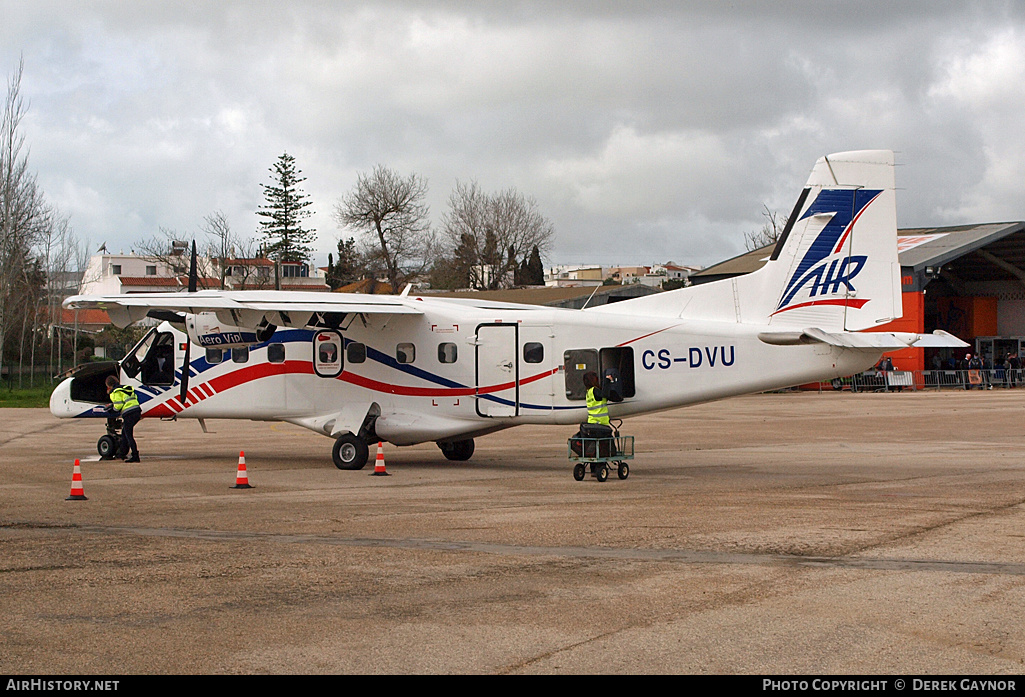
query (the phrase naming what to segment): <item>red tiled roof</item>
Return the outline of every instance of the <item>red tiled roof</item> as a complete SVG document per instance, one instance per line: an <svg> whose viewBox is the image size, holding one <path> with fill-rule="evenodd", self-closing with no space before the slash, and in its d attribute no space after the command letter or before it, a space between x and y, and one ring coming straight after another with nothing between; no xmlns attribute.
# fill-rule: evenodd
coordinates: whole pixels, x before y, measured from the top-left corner
<svg viewBox="0 0 1025 697"><path fill-rule="evenodd" d="M272 260L264 258L254 258L248 259L245 258L241 259L227 259L223 261L222 265L243 266L268 266L272 267L274 263Z"/></svg>
<svg viewBox="0 0 1025 697"><path fill-rule="evenodd" d="M330 287L325 284L287 284L281 283L281 289L284 290L296 291L325 292L330 291Z"/></svg>
<svg viewBox="0 0 1025 697"><path fill-rule="evenodd" d="M79 325L94 325L111 324L111 321L106 311L95 309L83 309L77 311L77 321ZM74 325L76 319L76 311L71 309L62 308L61 313L61 323L66 326Z"/></svg>
<svg viewBox="0 0 1025 697"><path fill-rule="evenodd" d="M188 276L173 277L153 276L118 276L121 287L144 287L167 288L188 288ZM220 284L220 279L205 277L198 279L197 287L204 288L219 288Z"/></svg>

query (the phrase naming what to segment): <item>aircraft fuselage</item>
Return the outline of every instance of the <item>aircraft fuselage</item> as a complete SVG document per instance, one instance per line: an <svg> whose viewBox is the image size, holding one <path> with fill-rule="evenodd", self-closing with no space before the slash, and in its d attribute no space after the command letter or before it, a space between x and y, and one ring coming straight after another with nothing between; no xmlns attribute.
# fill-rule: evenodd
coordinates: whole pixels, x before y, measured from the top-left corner
<svg viewBox="0 0 1025 697"><path fill-rule="evenodd" d="M122 361L119 379L136 387L146 417L214 419L260 419L289 421L330 436L357 431L371 412L378 438L400 445L467 437L521 424L575 424L587 419L581 375L591 370L601 374L612 367L621 375L624 401L610 405L610 416L619 418L851 374L871 367L879 355L822 345L780 347L764 343L757 336L766 326L507 305L485 308L431 298L409 298L424 314L355 316L339 329L279 329L267 340L243 349L191 345L189 392L183 405L178 395L187 334L165 322L154 330L158 336L134 354L139 367L132 375ZM69 417L107 416L94 402L74 399L71 377L55 390L50 406L55 415ZM163 342L164 373L155 370L152 346Z"/></svg>

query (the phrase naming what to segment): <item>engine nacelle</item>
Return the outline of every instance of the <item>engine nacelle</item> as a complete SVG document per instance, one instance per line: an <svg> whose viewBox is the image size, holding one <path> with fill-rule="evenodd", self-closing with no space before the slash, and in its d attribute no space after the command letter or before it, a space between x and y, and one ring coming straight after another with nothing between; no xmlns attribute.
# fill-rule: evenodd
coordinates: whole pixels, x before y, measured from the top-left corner
<svg viewBox="0 0 1025 697"><path fill-rule="evenodd" d="M191 342L195 345L205 348L215 347L226 348L241 348L269 340L276 330L276 326L267 322L264 317L256 327L245 327L221 322L216 313L201 313L196 315L187 315L186 320L186 326Z"/></svg>

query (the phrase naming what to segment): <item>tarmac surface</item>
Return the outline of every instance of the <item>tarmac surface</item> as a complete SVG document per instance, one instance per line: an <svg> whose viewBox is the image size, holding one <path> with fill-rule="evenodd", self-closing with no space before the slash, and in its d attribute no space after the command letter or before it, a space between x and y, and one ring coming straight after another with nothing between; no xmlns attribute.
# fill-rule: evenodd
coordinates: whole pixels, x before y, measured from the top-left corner
<svg viewBox="0 0 1025 697"><path fill-rule="evenodd" d="M817 675L852 674L1021 674L1025 658L1025 389L884 394L810 393L763 394L627 420L622 431L637 437L630 478L574 481L566 454L566 427L522 427L481 438L470 462L449 463L434 444L384 450L389 477L373 477L374 458L363 471L337 471L331 462L330 440L284 423L211 421L206 435L195 421L143 422L137 429L143 463L97 462L95 443L104 428L99 420L59 421L44 410L0 409L0 672L13 674L634 673ZM68 501L74 458L81 458L85 501ZM251 490L234 489L239 451L244 449Z"/></svg>

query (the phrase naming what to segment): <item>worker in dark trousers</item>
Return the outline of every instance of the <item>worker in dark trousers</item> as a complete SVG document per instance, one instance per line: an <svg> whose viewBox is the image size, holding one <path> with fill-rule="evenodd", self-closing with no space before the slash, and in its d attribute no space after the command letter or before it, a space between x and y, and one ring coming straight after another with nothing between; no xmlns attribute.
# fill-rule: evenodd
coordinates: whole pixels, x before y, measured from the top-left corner
<svg viewBox="0 0 1025 697"><path fill-rule="evenodd" d="M116 457L123 457L125 462L140 462L138 447L134 437L134 428L141 418L141 407L133 388L129 386L121 386L117 378L112 375L106 379L107 391L111 399L110 409L119 414L122 420L122 428L121 443Z"/></svg>

